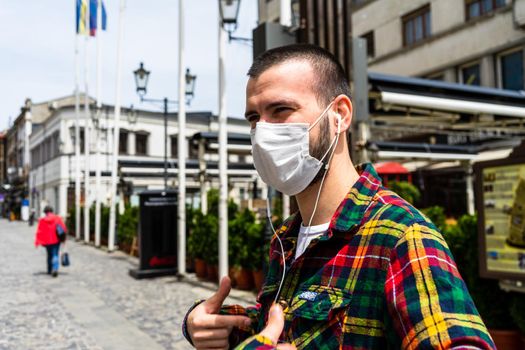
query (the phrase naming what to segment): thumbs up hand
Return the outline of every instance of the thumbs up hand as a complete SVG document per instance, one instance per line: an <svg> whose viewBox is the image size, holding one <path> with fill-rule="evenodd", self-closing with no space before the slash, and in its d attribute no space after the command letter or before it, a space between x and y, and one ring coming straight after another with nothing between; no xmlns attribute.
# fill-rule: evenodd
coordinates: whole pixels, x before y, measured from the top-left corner
<svg viewBox="0 0 525 350"><path fill-rule="evenodd" d="M251 323L251 319L245 316L227 315L218 315L224 301L229 294L231 289L231 283L229 277L223 277L220 282L219 288L214 295L193 309L188 316L187 323L187 329L190 336L196 349L203 349L207 348L220 349L229 349L229 344L228 339L233 327L248 327Z"/></svg>
<svg viewBox="0 0 525 350"><path fill-rule="evenodd" d="M259 335L271 340L274 345L277 344L284 327L284 316L282 308L279 304L274 304L270 309L269 313L268 320L266 327L259 333ZM288 344L278 344L276 349L281 350L291 350L296 349L294 345Z"/></svg>

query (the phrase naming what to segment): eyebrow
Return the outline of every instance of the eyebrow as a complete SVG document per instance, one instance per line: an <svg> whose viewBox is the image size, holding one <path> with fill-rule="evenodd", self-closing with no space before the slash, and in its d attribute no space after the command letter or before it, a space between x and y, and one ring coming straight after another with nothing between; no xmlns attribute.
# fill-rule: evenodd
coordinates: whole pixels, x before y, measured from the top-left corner
<svg viewBox="0 0 525 350"><path fill-rule="evenodd" d="M290 99L281 99L270 103L265 106L265 110L273 109L273 108L284 105L290 105L296 108L300 105L294 100ZM257 114L257 112L252 110L250 111L246 111L244 116L247 120L250 115Z"/></svg>

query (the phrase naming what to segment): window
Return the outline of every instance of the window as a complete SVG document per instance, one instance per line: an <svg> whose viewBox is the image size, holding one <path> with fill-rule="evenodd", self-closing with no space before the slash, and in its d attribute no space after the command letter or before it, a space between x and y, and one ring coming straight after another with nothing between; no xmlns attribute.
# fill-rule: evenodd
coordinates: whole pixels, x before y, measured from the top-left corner
<svg viewBox="0 0 525 350"><path fill-rule="evenodd" d="M500 57L501 79L501 85L503 89L516 90L524 90L524 78L523 55L523 50L519 50L502 56Z"/></svg>
<svg viewBox="0 0 525 350"><path fill-rule="evenodd" d="M485 15L492 12L496 9L505 6L505 0L467 0L465 4L466 4L466 19L469 20Z"/></svg>
<svg viewBox="0 0 525 350"><path fill-rule="evenodd" d="M128 132L126 131L120 131L119 136L119 154L128 154Z"/></svg>
<svg viewBox="0 0 525 350"><path fill-rule="evenodd" d="M374 38L374 34L373 30L362 35L361 38L366 39L367 43L367 55L370 59L371 58L375 57L375 47Z"/></svg>
<svg viewBox="0 0 525 350"><path fill-rule="evenodd" d="M474 85L478 86L481 84L480 73L480 65L478 64L475 64L461 68L461 73L462 83L466 85Z"/></svg>
<svg viewBox="0 0 525 350"><path fill-rule="evenodd" d="M139 155L147 155L148 134L142 133L137 133L136 136L136 154Z"/></svg>
<svg viewBox="0 0 525 350"><path fill-rule="evenodd" d="M171 157L173 158L177 158L178 156L178 140L177 136L171 136L170 143L171 141L170 147L171 145Z"/></svg>
<svg viewBox="0 0 525 350"><path fill-rule="evenodd" d="M407 15L402 18L403 26L403 36L404 46L408 46L416 43L422 40L431 36L431 26L430 7L431 6L427 5Z"/></svg>

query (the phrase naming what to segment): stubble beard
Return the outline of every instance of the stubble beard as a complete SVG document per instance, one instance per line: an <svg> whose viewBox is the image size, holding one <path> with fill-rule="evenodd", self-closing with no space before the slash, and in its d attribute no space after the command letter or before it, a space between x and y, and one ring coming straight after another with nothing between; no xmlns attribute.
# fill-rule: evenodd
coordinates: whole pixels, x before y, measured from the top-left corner
<svg viewBox="0 0 525 350"><path fill-rule="evenodd" d="M311 156L319 160L325 155L329 148L332 141L330 137L330 124L328 118L324 118L320 123L320 128L318 136L315 142L310 145L309 151ZM323 164L321 168L308 186L309 187L315 184L321 180L325 174L326 170L326 166L328 163L330 158L329 155L326 155L322 162Z"/></svg>

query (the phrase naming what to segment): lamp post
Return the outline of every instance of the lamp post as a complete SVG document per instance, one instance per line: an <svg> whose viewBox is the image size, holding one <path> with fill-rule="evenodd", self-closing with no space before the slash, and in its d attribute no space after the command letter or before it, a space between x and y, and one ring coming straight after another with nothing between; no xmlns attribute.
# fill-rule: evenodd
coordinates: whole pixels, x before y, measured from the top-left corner
<svg viewBox="0 0 525 350"><path fill-rule="evenodd" d="M146 98L145 96L147 92L147 86L149 79L150 71L146 70L143 63L141 61L139 68L133 72L135 77L137 95L139 95L141 102L161 103L163 107L164 125L164 189L167 189L168 176L167 169L167 151L168 133L167 129L168 124L167 121L169 104L179 104L179 100L169 100L168 98L158 99ZM185 83L186 89L185 93L186 99L186 104L189 104L194 94L193 90L195 85L196 76L191 74L189 69L187 68L185 77L186 85ZM178 138L183 137L184 130L179 129L179 133ZM178 162L180 168L181 158Z"/></svg>
<svg viewBox="0 0 525 350"><path fill-rule="evenodd" d="M100 192L101 174L100 159L99 161L100 153L100 146L99 142L100 134L100 115L102 111L101 105L98 98L97 104L92 113L92 119L95 132L95 246L100 246L100 240L101 234L100 230L101 212Z"/></svg>
<svg viewBox="0 0 525 350"><path fill-rule="evenodd" d="M229 40L235 39L231 34L237 27L237 21L240 5L240 0L219 0L219 11L220 15L219 24L219 114L218 118L219 126L219 135L218 139L219 143L219 188L220 186L219 196L219 279L228 275L228 219L227 202L228 190L227 167L227 122L226 103L225 50L226 40L225 31L227 31ZM242 40L241 38L236 38Z"/></svg>

